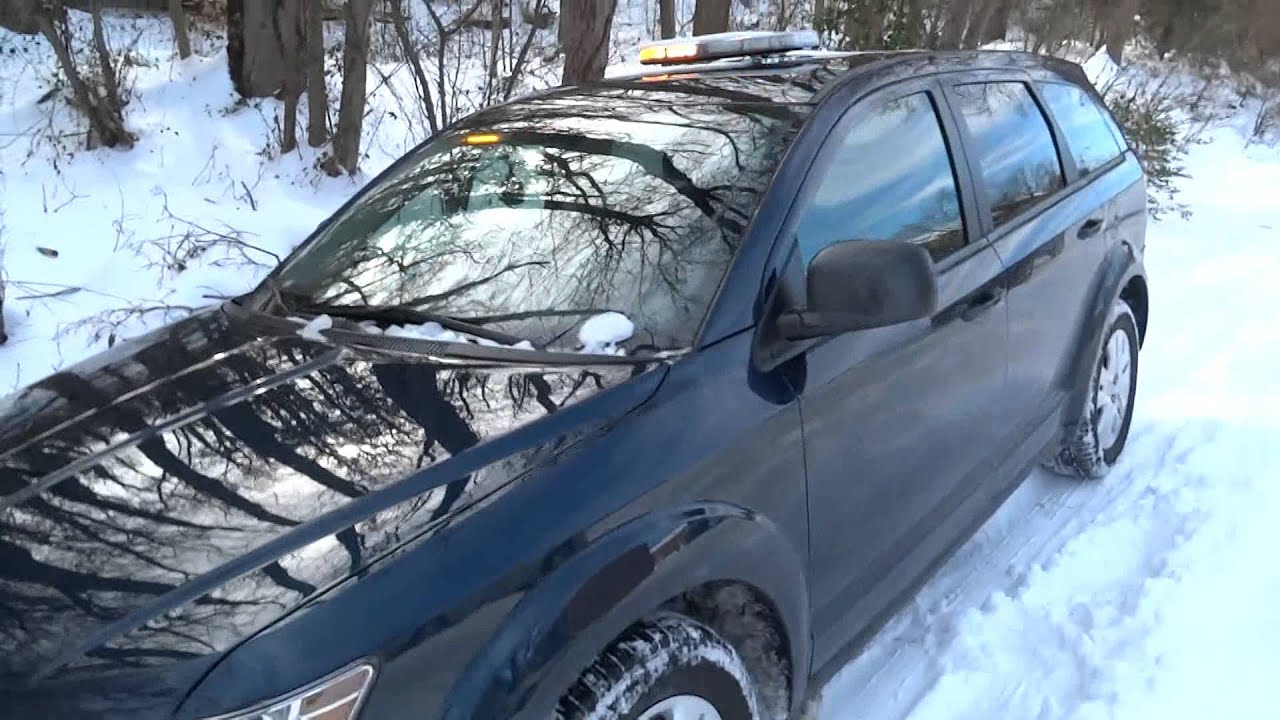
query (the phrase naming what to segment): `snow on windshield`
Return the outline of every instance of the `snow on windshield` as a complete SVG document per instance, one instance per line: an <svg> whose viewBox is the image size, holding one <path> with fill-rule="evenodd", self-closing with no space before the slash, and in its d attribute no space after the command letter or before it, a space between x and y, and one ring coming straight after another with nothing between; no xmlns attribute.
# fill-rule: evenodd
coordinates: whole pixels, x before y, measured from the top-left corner
<svg viewBox="0 0 1280 720"><path fill-rule="evenodd" d="M592 316L582 323L577 334L580 354L627 355L626 348L620 345L633 336L635 325L625 314L609 311ZM450 330L435 322L408 325L396 324L383 327L372 321L363 321L357 325L366 333L397 337L455 343L467 343L493 347L507 347L526 350L535 350L534 345L526 339L512 345L507 345L467 333ZM323 331L333 328L333 319L328 314L320 314L308 321L296 317L291 319L306 323L296 331L299 336L315 342L325 342Z"/></svg>
<svg viewBox="0 0 1280 720"><path fill-rule="evenodd" d="M635 326L629 318L619 312L605 312L590 318L582 324L578 331L578 339L584 353L620 355L625 354L625 350L617 345L633 336Z"/></svg>

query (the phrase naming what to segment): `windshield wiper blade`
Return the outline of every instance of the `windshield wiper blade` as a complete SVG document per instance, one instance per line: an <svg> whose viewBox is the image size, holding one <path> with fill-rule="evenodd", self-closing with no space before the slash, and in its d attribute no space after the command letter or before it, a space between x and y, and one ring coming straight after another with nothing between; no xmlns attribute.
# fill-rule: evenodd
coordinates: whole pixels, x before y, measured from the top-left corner
<svg viewBox="0 0 1280 720"><path fill-rule="evenodd" d="M366 320L389 324L408 325L418 325L433 321L447 329L472 335L505 345L515 345L527 339L474 324L458 318L400 305L340 305L324 303L306 303L295 306L289 305L289 311L317 315L325 314L332 317L358 321Z"/></svg>

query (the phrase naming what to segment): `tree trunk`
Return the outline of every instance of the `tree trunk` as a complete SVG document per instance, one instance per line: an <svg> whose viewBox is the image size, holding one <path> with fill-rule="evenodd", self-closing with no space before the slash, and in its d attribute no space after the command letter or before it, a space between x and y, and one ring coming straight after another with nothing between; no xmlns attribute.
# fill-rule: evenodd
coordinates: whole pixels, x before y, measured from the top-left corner
<svg viewBox="0 0 1280 720"><path fill-rule="evenodd" d="M297 148L297 122L298 106L305 81L306 65L304 56L306 28L303 16L303 0L279 0L277 7L276 29L284 63L282 81L282 91L285 104L281 143L281 153L291 152Z"/></svg>
<svg viewBox="0 0 1280 720"><path fill-rule="evenodd" d="M994 0L991 6L991 12L978 37L979 45L990 43L1005 39L1007 38L1012 11L1013 0Z"/></svg>
<svg viewBox="0 0 1280 720"><path fill-rule="evenodd" d="M40 0L0 0L0 26L18 34L32 35L40 33L40 23L37 14L37 10Z"/></svg>
<svg viewBox="0 0 1280 720"><path fill-rule="evenodd" d="M1006 31L1004 26L1007 25L1008 4L1009 0L977 0L971 20L964 34L963 47L969 49L976 48L983 44L1003 38ZM1002 5L1004 9L1005 17L1002 22L999 17ZM994 30L995 38L991 37Z"/></svg>
<svg viewBox="0 0 1280 720"><path fill-rule="evenodd" d="M730 12L730 0L696 0L693 21L693 32L694 36L725 32L728 31Z"/></svg>
<svg viewBox="0 0 1280 720"><path fill-rule="evenodd" d="M925 23L925 19L921 0L905 0L905 4L901 2L896 10L901 12L902 17L901 24L903 35L903 41L898 47L915 48L920 48L932 45L932 38L927 38L928 32Z"/></svg>
<svg viewBox="0 0 1280 720"><path fill-rule="evenodd" d="M573 0L571 14L561 17L562 31L568 25L565 65L562 82L567 85L579 84L602 79L607 62L609 42L616 0Z"/></svg>
<svg viewBox="0 0 1280 720"><path fill-rule="evenodd" d="M939 44L942 49L956 49L960 47L963 40L972 7L973 0L952 0L948 8Z"/></svg>
<svg viewBox="0 0 1280 720"><path fill-rule="evenodd" d="M123 102L120 94L119 83L113 58L105 36L105 30L103 25L101 0L91 0L91 13L94 45L101 71L106 101L113 114L122 117L123 111Z"/></svg>
<svg viewBox="0 0 1280 720"><path fill-rule="evenodd" d="M1135 23L1134 19L1136 8L1136 0L1116 0L1110 11L1105 31L1107 53L1117 65L1122 62L1124 46L1132 38Z"/></svg>
<svg viewBox="0 0 1280 720"><path fill-rule="evenodd" d="M593 0L560 0L559 7L559 14L557 30L557 41L560 48L566 51L570 43L570 32L572 28L572 23L571 18L576 10L576 6L581 2L590 2Z"/></svg>
<svg viewBox="0 0 1280 720"><path fill-rule="evenodd" d="M308 98L308 144L313 147L319 147L327 141L329 136L328 117L328 102L324 61L323 0L307 0L304 11L306 43L305 52L306 68L305 72Z"/></svg>
<svg viewBox="0 0 1280 720"><path fill-rule="evenodd" d="M368 55L369 47L369 29L372 0L347 0L344 8L345 26L345 38L343 58L343 79L337 128L334 134L332 163L328 169L329 174L337 175L339 168L352 175L357 172L366 96Z"/></svg>
<svg viewBox="0 0 1280 720"><path fill-rule="evenodd" d="M485 104L491 104L498 92L499 56L501 49L503 24L504 0L490 0L490 12L491 18L487 65L488 69L485 87Z"/></svg>
<svg viewBox="0 0 1280 720"><path fill-rule="evenodd" d="M73 95L90 122L90 146L94 140L108 147L122 146L131 148L134 138L124 128L123 118L119 108L114 108L92 87L83 79L68 48L65 12L60 1L55 0L51 6L40 9L36 15L40 30L54 51L64 75L72 89Z"/></svg>
<svg viewBox="0 0 1280 720"><path fill-rule="evenodd" d="M236 90L243 97L270 97L280 91L283 85L284 61L276 31L275 22L279 0L227 0L228 59L230 74Z"/></svg>
<svg viewBox="0 0 1280 720"><path fill-rule="evenodd" d="M658 4L660 32L660 37L666 39L675 37L676 33L675 4L674 0L658 0Z"/></svg>
<svg viewBox="0 0 1280 720"><path fill-rule="evenodd" d="M168 6L170 18L174 29L175 39L180 59L187 59L193 54L190 40L187 15L181 0L169 0Z"/></svg>

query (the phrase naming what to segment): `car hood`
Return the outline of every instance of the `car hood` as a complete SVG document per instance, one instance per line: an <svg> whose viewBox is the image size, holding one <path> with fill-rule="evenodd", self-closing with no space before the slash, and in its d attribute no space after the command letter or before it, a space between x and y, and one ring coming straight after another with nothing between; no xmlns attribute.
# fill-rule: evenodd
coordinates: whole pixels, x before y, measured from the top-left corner
<svg viewBox="0 0 1280 720"><path fill-rule="evenodd" d="M381 358L291 337L263 337L216 309L125 343L86 363L55 374L5 400L0 416L0 696L109 676L119 694L167 705L189 677L198 678L222 653L410 539L544 461L546 443L538 427L557 423L557 410L626 382L622 401L606 403L614 416L643 401L658 381L625 382L641 370L625 366L568 368L552 371L452 368L427 362ZM461 462L473 450L486 459Z"/></svg>

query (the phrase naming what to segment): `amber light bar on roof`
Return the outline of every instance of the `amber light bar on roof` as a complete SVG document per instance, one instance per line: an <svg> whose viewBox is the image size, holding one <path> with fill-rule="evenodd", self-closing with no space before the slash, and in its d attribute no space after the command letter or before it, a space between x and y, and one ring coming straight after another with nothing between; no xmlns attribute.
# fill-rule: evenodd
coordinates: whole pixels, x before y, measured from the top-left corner
<svg viewBox="0 0 1280 720"><path fill-rule="evenodd" d="M812 30L779 32L734 32L705 35L692 38L671 39L646 43L639 47L639 61L643 64L674 64L817 48L819 44L818 34Z"/></svg>
<svg viewBox="0 0 1280 720"><path fill-rule="evenodd" d="M491 145L501 142L502 136L496 133L470 133L462 137L463 143L469 145Z"/></svg>

